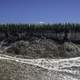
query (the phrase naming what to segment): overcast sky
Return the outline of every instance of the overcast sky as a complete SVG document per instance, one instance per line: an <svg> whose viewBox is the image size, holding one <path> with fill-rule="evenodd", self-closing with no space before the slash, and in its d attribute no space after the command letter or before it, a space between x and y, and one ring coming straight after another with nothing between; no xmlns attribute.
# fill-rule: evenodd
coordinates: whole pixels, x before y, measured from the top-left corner
<svg viewBox="0 0 80 80"><path fill-rule="evenodd" d="M57 23L62 22L60 23L69 22L73 23L71 22L79 23L80 21L80 0L0 0L0 23L37 23L41 22L52 23Z"/></svg>

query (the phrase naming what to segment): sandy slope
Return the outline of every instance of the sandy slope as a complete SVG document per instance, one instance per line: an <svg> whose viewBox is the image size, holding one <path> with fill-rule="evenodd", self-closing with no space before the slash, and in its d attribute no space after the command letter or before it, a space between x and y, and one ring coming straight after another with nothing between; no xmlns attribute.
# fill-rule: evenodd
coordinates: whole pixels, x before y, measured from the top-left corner
<svg viewBox="0 0 80 80"><path fill-rule="evenodd" d="M9 46L5 47L7 46L2 46L1 44L0 49L0 80L80 80L80 57L76 57L79 56L80 56L80 45L75 44L70 42L66 42L63 44L62 45L54 42L55 41L49 40L36 40L38 41L33 41L33 43L28 42L26 41L22 41L14 43ZM23 54L25 56L29 56L29 58L22 58ZM16 54L15 50L19 51L18 53L20 54ZM59 59L60 57L64 58L66 59ZM21 57L18 56L22 55L21 56ZM5 42L1 43L2 44ZM60 54L63 53L62 55ZM70 58L73 57L75 58ZM15 57L12 57L13 56Z"/></svg>
<svg viewBox="0 0 80 80"><path fill-rule="evenodd" d="M1 54L0 57L0 76L1 80L80 80L80 57L65 59L43 59L45 58L39 59L25 59L13 57ZM8 75L9 73L10 75L10 76ZM2 75L4 76L1 76Z"/></svg>

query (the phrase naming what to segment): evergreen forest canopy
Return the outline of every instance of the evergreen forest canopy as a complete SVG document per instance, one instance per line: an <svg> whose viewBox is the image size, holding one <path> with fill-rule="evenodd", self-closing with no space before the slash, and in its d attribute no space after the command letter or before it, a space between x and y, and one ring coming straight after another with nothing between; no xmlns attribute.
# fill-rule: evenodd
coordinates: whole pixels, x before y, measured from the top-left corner
<svg viewBox="0 0 80 80"><path fill-rule="evenodd" d="M4 41L2 40L6 41L10 42L8 43L20 40L32 40L36 38L43 38L50 39L58 41L63 41L61 42L67 41L80 42L80 36L79 38L80 32L80 24L73 24L67 23L69 24L64 23L66 24L0 24L0 41Z"/></svg>
<svg viewBox="0 0 80 80"><path fill-rule="evenodd" d="M0 24L0 31L19 31L32 30L47 30L60 31L60 32L63 31L67 31L65 30L70 31L80 31L80 24L73 24L67 23L69 24L64 23L66 24Z"/></svg>

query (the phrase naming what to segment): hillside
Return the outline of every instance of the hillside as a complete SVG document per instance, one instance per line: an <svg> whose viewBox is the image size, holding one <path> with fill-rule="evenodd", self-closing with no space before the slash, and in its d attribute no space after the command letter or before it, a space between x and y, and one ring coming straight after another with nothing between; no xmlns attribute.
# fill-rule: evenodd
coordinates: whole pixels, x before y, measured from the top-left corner
<svg viewBox="0 0 80 80"><path fill-rule="evenodd" d="M26 41L20 40L22 41L17 41L13 43L8 46L5 45L8 43L1 42L0 52L1 51L2 51L1 54L6 54L12 56L21 57L31 59L46 58L64 58L79 57L80 55L80 44L76 44L71 42L58 43L52 40L48 39L36 39L32 41Z"/></svg>
<svg viewBox="0 0 80 80"><path fill-rule="evenodd" d="M80 80L80 37L79 39L80 31L80 25L78 24L65 24L43 25L31 25L31 26L27 24L25 25L18 25L10 24L12 25L6 24L8 25L0 25L0 80Z"/></svg>

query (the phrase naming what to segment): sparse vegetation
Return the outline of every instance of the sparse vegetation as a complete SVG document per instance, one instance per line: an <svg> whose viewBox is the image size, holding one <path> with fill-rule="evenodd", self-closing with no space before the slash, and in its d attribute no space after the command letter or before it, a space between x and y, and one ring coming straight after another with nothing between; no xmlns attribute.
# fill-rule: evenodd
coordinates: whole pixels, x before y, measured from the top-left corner
<svg viewBox="0 0 80 80"><path fill-rule="evenodd" d="M18 41L14 43L11 45L10 46L10 47L5 50L5 48L2 54L6 54L7 55L19 57L24 58L31 59L46 58L52 59L57 58L57 59L61 58L65 58L78 57L80 56L80 44L78 44L78 45L71 42L65 42L61 44L58 43L52 40L48 39L44 40L45 39L38 39L40 40L35 40L31 42L27 41Z"/></svg>

